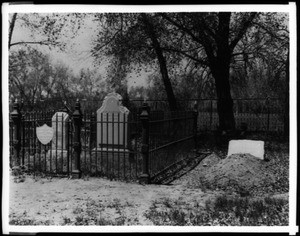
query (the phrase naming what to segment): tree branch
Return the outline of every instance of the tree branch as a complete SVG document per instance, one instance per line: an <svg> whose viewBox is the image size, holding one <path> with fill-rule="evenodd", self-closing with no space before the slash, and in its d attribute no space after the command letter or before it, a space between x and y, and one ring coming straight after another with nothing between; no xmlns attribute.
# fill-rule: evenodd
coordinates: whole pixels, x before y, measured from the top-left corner
<svg viewBox="0 0 300 236"><path fill-rule="evenodd" d="M178 28L189 35L189 36L193 38L192 39L201 44L202 44L202 41L197 37L189 30L169 17L169 16L166 15L166 13L159 13L159 15L165 19Z"/></svg>
<svg viewBox="0 0 300 236"><path fill-rule="evenodd" d="M94 51L97 50L98 51L110 44L116 37L117 34L121 31L122 31L122 29L121 27L118 31L117 29L117 33L116 31L115 33L111 38L111 39L102 45L96 46L94 50ZM94 54L95 56L95 53L91 53Z"/></svg>
<svg viewBox="0 0 300 236"><path fill-rule="evenodd" d="M160 13L159 15L161 16L175 26L181 30L186 33L196 42L204 46L206 53L209 59L212 61L214 55L213 52L212 45L208 43L202 37L202 40L194 34L188 29L175 21L166 15L166 13Z"/></svg>
<svg viewBox="0 0 300 236"><path fill-rule="evenodd" d="M230 50L233 51L235 47L240 40L246 32L251 25L252 23L253 25L253 20L256 16L257 14L256 12L252 12L247 20L245 20L241 27L240 28L240 29L237 35L232 41L229 47L230 47Z"/></svg>
<svg viewBox="0 0 300 236"><path fill-rule="evenodd" d="M23 44L32 44L47 45L59 45L59 43L58 42L44 41L35 42L33 41L22 41L18 42L10 44L10 48L12 46Z"/></svg>
<svg viewBox="0 0 300 236"><path fill-rule="evenodd" d="M170 48L162 47L161 49L165 51L174 52L179 53L197 62L203 65L209 66L207 65L209 65L207 61L203 60L200 59L192 56L188 54L184 51L179 50L174 48Z"/></svg>

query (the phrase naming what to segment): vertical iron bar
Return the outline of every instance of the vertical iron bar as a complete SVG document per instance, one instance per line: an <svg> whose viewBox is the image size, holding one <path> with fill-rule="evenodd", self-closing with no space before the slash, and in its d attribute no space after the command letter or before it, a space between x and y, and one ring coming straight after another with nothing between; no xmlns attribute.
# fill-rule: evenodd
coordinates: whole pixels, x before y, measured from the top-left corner
<svg viewBox="0 0 300 236"><path fill-rule="evenodd" d="M101 136L101 142L100 140L101 145L100 146L101 150L100 155L101 153L100 158L100 170L103 174L104 173L103 160L103 134L104 136L103 131L103 113L101 113L101 124L100 122L101 128L101 133L100 138Z"/></svg>
<svg viewBox="0 0 300 236"><path fill-rule="evenodd" d="M94 113L90 112L90 133L89 148L90 157L90 161L92 161L92 144L93 134L94 118L95 120L94 115ZM98 168L97 153L97 143L96 145L96 159L95 157L96 168L95 172L97 173L98 172ZM96 126L96 131L97 129L97 124Z"/></svg>
<svg viewBox="0 0 300 236"><path fill-rule="evenodd" d="M56 131L55 136L55 153L56 151L55 156L55 166L56 164L55 169L57 174L57 156L58 140L58 115L56 112L55 117L56 115L55 120L55 127Z"/></svg>
<svg viewBox="0 0 300 236"><path fill-rule="evenodd" d="M125 141L127 137L128 138L128 130L129 132L128 128L129 126L128 124L129 120L127 115L127 122L125 118L126 117L124 112L123 116L124 114L124 130L125 128L124 137L124 146L128 145L127 144ZM127 161L129 165L129 177L131 180L132 176L132 165L130 159L130 149L129 151L127 147L128 152L127 153ZM127 126L127 131L126 129ZM127 140L128 143L128 139Z"/></svg>
<svg viewBox="0 0 300 236"><path fill-rule="evenodd" d="M87 115L85 112L83 116L84 118L83 117L84 129L84 138L83 143L84 141L84 157L85 163L84 165L86 169L87 167L87 157L86 153L87 137ZM92 167L91 156L90 159L90 164L89 168L91 172Z"/></svg>
<svg viewBox="0 0 300 236"><path fill-rule="evenodd" d="M133 151L134 153L133 152L135 163L136 172L135 174L135 178L137 178L138 174L138 155L137 150L138 134L137 136L138 132L137 127L138 126L137 121L135 116L134 119L134 123L133 121L135 131L134 134L135 132L135 137L134 137L135 139Z"/></svg>
<svg viewBox="0 0 300 236"><path fill-rule="evenodd" d="M197 123L198 115L198 111L197 107L198 109L197 101L194 105L194 114L193 112L194 118L193 116L194 120L194 124L193 122L194 126L193 124L194 128L193 126L194 134L194 144L195 152L197 152L197 130L198 128Z"/></svg>
<svg viewBox="0 0 300 236"><path fill-rule="evenodd" d="M141 150L143 158L143 170L141 175L139 179L139 182L142 184L148 184L150 183L149 166L149 111L149 107L147 103L145 101L142 108L142 112L140 115L140 119L142 123L142 145Z"/></svg>
<svg viewBox="0 0 300 236"><path fill-rule="evenodd" d="M269 134L269 131L270 129L269 130L270 126L269 128L270 124L270 102L268 97L267 100L267 131Z"/></svg>
<svg viewBox="0 0 300 236"><path fill-rule="evenodd" d="M64 128L65 128L64 124L65 126L64 121L64 115L62 112L61 121L61 128L62 132L61 137L62 137L61 144L61 155L62 173L63 171L63 164L64 152L63 154L64 150Z"/></svg>
<svg viewBox="0 0 300 236"><path fill-rule="evenodd" d="M107 123L106 128L106 139L107 143L106 148L107 146L106 155L106 161L107 159L106 168L106 172L109 177L108 168L109 168L108 166L108 162L109 158L108 160L109 150L108 152L109 146L109 138L108 134L109 128L108 130L109 123L108 114L110 113L106 113L106 125Z"/></svg>
<svg viewBox="0 0 300 236"><path fill-rule="evenodd" d="M118 113L118 133L117 131L118 135L117 133L118 137L118 147L120 147L120 114L122 113ZM120 177L120 150L118 150L118 180Z"/></svg>
<svg viewBox="0 0 300 236"><path fill-rule="evenodd" d="M37 143L39 142L36 136L36 134L34 131L34 141L33 146L34 144L33 149L33 155L36 155L37 151ZM37 118L37 113L35 110L34 115L33 119L34 117L34 121L36 124L38 119ZM30 154L29 157L28 161L30 164Z"/></svg>
<svg viewBox="0 0 300 236"><path fill-rule="evenodd" d="M125 139L125 135L126 127L125 129L126 121L126 116L124 112L123 115L123 128L122 126L123 130L123 157L124 163L123 161L124 167L123 165L124 169L124 179L126 179L126 155L127 155L126 152L126 146Z"/></svg>
<svg viewBox="0 0 300 236"><path fill-rule="evenodd" d="M114 111L112 114L112 158L111 162L112 160L111 171L113 178L114 176L114 160L115 148L114 144L115 146L114 140L115 136L114 138L114 124L115 126L114 117Z"/></svg>
<svg viewBox="0 0 300 236"><path fill-rule="evenodd" d="M25 130L26 132L26 126L28 131L28 125L24 116L21 116L21 126L22 134L20 151L21 153L21 165L24 165L24 156L26 148L25 145L26 147L26 134ZM27 148L28 150L28 147Z"/></svg>
<svg viewBox="0 0 300 236"><path fill-rule="evenodd" d="M70 157L71 153L70 146L70 134L72 130L71 125L71 121L72 123L71 118L69 114L69 119L67 121L67 130L66 139L67 137L66 144L66 148L67 152L66 157L67 164L66 169L67 167L66 171L68 176L70 175Z"/></svg>

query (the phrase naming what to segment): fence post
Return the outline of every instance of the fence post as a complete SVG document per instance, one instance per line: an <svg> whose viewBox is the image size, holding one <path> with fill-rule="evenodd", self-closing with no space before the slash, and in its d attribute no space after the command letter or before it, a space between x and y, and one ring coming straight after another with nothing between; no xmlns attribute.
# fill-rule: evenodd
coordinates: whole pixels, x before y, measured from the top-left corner
<svg viewBox="0 0 300 236"><path fill-rule="evenodd" d="M82 113L80 107L79 99L77 99L75 106L75 111L73 112L74 132L73 140L74 140L73 146L74 150L74 159L75 157L74 164L74 168L72 168L72 178L81 178L80 160L81 148L81 139L80 137L81 133L82 117Z"/></svg>
<svg viewBox="0 0 300 236"><path fill-rule="evenodd" d="M142 173L139 179L139 183L144 184L148 184L150 183L149 166L149 113L150 109L147 103L145 101L142 107L142 111L140 115L140 119L142 124L142 143L141 148L143 168L142 169Z"/></svg>
<svg viewBox="0 0 300 236"><path fill-rule="evenodd" d="M213 112L213 101L211 98L210 103L210 131L212 131L212 124L213 116L212 118Z"/></svg>
<svg viewBox="0 0 300 236"><path fill-rule="evenodd" d="M19 166L20 164L20 159L21 141L21 121L22 115L20 111L20 107L17 99L16 99L13 105L13 110L11 113L11 118L13 122L13 145L14 152L13 157L12 166Z"/></svg>
<svg viewBox="0 0 300 236"><path fill-rule="evenodd" d="M197 125L198 121L197 123L198 119L198 105L197 100L194 105L194 106L193 110L194 108L193 115L194 121L193 125L194 131L194 137L195 149L195 153L197 153L197 143L198 127Z"/></svg>
<svg viewBox="0 0 300 236"><path fill-rule="evenodd" d="M270 119L270 101L268 96L266 101L267 105L267 133L269 133Z"/></svg>

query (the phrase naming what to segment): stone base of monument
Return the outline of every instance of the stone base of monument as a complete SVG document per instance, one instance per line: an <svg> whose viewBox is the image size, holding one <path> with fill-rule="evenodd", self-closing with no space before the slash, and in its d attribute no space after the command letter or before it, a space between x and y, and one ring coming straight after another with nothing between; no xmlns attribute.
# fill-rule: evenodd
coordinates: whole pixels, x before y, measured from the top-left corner
<svg viewBox="0 0 300 236"><path fill-rule="evenodd" d="M72 160L72 158L70 154L68 157L68 151L66 150L50 150L47 152L46 159L46 171L57 173L65 173L71 170ZM68 158L69 160L69 166L68 163Z"/></svg>
<svg viewBox="0 0 300 236"><path fill-rule="evenodd" d="M128 149L119 149L107 148L103 148L101 149L93 149L92 152L92 156L98 159L105 158L110 159L108 160L115 158L125 158L129 160L130 161L132 161L133 153Z"/></svg>
<svg viewBox="0 0 300 236"><path fill-rule="evenodd" d="M93 149L91 154L91 158L89 161L88 165L91 165L91 172L100 172L105 175L119 175L119 174L123 175L125 173L122 173L129 170L127 169L133 168L133 167L138 160L137 155L131 151L127 149L117 149L107 148L103 148L101 149ZM83 169L84 168L84 164L82 164Z"/></svg>
<svg viewBox="0 0 300 236"><path fill-rule="evenodd" d="M24 162L26 166L26 168L30 171L38 171L54 173L67 173L68 171L68 151L64 150L63 151L59 150L58 149L56 154L56 150L48 150L47 152L39 153L37 153L33 155L25 155ZM69 170L71 170L71 155L69 155Z"/></svg>
<svg viewBox="0 0 300 236"><path fill-rule="evenodd" d="M259 159L264 160L264 141L248 140L231 140L229 143L228 152L227 157L228 157L233 154L250 154Z"/></svg>

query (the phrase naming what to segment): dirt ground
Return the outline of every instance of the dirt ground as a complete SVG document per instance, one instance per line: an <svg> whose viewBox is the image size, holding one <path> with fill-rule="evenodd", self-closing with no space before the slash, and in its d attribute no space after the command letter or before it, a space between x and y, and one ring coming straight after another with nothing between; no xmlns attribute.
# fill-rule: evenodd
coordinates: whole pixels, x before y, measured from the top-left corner
<svg viewBox="0 0 300 236"><path fill-rule="evenodd" d="M185 202L198 202L203 205L207 199L212 199L222 192L211 191L203 192L199 189L191 189L181 185L165 186L167 185L141 185L137 183L127 183L107 180L102 178L91 178L87 181L79 179L53 178L51 181L47 179L41 179L37 181L28 176L25 181L20 183L14 183L13 177L10 178L9 209L11 218L16 218L23 215L26 218L33 219L37 222L43 222L48 221L52 225L60 225L64 223L64 219L75 220L74 210L79 207L85 209L88 202L94 201L100 203L103 208L102 217L108 219L112 220L122 214L126 219L132 219L133 222L124 222L128 225L152 225L152 223L145 218L144 214L149 208L153 202L161 199L168 198L174 200L180 200L184 199ZM122 212L116 212L119 203Z"/></svg>
<svg viewBox="0 0 300 236"><path fill-rule="evenodd" d="M195 168L185 175L174 181L169 185L141 185L137 183L128 183L117 181L112 181L102 178L90 177L89 179L47 178L35 178L27 175L24 182L15 183L14 176L10 176L9 208L10 220L24 220L28 219L37 224L62 225L71 224L79 221L78 217L89 214L97 208L97 217L104 219L108 224L122 218L122 225L152 225L153 223L144 216L154 202L161 202L165 199L169 199L173 202L184 202L185 206L193 207L192 204L196 204L204 207L207 199L212 200L225 193L228 195L239 195L246 194L235 190L241 187L247 191L249 186L260 186L258 189L267 194L276 195L288 199L288 190L274 192L264 186L267 182L274 190L274 184L277 185L273 175L272 166L276 161L265 162L250 156L240 155L236 155L229 158L222 159L216 154L211 154L198 164ZM214 188L209 189L204 186L207 184ZM284 185L288 184L285 177L284 179ZM289 173L284 172L285 176Z"/></svg>

